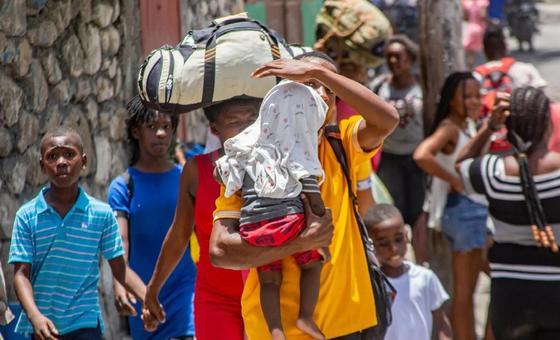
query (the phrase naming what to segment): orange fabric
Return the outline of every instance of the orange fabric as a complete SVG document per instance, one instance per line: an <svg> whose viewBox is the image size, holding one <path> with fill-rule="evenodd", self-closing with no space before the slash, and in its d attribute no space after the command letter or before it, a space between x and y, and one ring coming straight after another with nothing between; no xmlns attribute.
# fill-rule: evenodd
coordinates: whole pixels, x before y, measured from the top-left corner
<svg viewBox="0 0 560 340"><path fill-rule="evenodd" d="M332 209L333 222L335 226L333 239L330 248L332 260L323 266L321 277L321 287L314 318L328 339L348 334L374 326L377 322L374 301L365 255L358 228L351 205L344 176L335 154L324 135L319 147L319 157L325 173L326 179L321 186L321 195L326 206ZM282 260L283 272L283 281L281 289L281 305L282 323L288 339L310 339L295 327L299 309L299 285L300 271L292 257ZM256 271L252 268L245 284L242 301L242 311L248 339L269 339L270 335L261 310L259 285ZM354 116L339 123L342 141L351 170L352 182L356 182L357 171L363 164L368 162L378 149L368 152L361 150L357 140L357 131L362 121L361 116ZM236 195L224 198L222 189L222 195L216 202L215 219L238 215L242 203L242 198Z"/></svg>

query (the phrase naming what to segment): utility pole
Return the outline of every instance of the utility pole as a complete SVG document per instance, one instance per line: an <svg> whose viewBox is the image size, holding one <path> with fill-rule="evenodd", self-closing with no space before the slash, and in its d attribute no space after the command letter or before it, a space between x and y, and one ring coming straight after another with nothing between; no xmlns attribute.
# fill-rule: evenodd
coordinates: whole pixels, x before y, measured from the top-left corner
<svg viewBox="0 0 560 340"><path fill-rule="evenodd" d="M424 98L424 114L426 131L430 127L433 120L440 90L446 77L452 72L466 69L462 41L462 20L463 16L460 0L418 0L420 60Z"/></svg>
<svg viewBox="0 0 560 340"><path fill-rule="evenodd" d="M446 77L452 72L466 69L462 41L462 10L460 0L418 0L420 61L421 73L422 77L421 81L423 89L423 107L425 132L429 131L433 122L440 91ZM441 232L429 229L428 238L428 247L430 255L430 265L441 280L447 291L451 293L452 289L451 251L447 241Z"/></svg>

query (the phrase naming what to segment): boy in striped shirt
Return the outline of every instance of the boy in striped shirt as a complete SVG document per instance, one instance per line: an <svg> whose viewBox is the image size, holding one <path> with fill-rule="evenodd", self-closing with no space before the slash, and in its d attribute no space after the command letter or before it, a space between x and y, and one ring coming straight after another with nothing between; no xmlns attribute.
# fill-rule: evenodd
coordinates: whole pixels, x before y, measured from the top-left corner
<svg viewBox="0 0 560 340"><path fill-rule="evenodd" d="M15 267L14 285L16 293L25 313L21 314L16 327L17 333L32 334L34 339L101 339L103 322L99 306L97 287L99 276L99 254L108 260L114 277L142 301L145 294L145 286L139 277L127 266L123 257L123 249L117 223L108 205L86 194L78 184L81 170L86 167L87 158L83 151L83 144L80 135L68 128L61 128L44 136L41 142L41 155L39 160L42 172L47 176L49 183L36 197L22 206L17 212L14 224L9 260Z"/></svg>

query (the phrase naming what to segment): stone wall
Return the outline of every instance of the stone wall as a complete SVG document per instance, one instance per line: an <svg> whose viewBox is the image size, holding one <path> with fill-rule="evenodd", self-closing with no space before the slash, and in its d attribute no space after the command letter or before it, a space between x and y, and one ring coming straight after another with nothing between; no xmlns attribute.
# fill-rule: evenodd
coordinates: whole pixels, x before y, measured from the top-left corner
<svg viewBox="0 0 560 340"><path fill-rule="evenodd" d="M127 158L124 137L125 104L134 93L138 66L141 60L139 0L0 0L0 253L11 301L17 301L12 287L13 271L7 263L13 220L18 207L36 194L46 179L41 173L38 162L40 139L46 131L58 126L73 126L83 138L89 163L83 174L82 184L91 195L104 199L109 181L124 170ZM183 34L191 29L204 27L215 17L243 11L243 0L181 0L181 18ZM113 304L110 271L104 261L100 283L103 312L106 326L105 339L126 339L122 318L116 314ZM200 112L186 116L190 140L204 142L206 120Z"/></svg>
<svg viewBox="0 0 560 340"><path fill-rule="evenodd" d="M137 67L140 61L138 0L0 0L0 223L1 257L12 302L16 300L11 285L13 270L6 265L13 220L17 208L36 194L45 181L38 164L40 138L46 131L58 126L73 126L83 138L89 163L83 174L83 185L89 193L97 197L105 198L108 181L123 171L127 160L124 139L125 102L132 96ZM112 322L107 322L107 334L109 338L120 338L111 296L103 299L105 313L110 312ZM105 267L102 282L104 292L111 293Z"/></svg>

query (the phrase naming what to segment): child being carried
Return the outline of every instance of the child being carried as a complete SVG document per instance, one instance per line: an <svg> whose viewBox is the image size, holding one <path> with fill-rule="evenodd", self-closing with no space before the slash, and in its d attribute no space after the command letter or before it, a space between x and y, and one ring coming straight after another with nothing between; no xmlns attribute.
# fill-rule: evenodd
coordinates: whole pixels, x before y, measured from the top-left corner
<svg viewBox="0 0 560 340"><path fill-rule="evenodd" d="M314 214L321 216L326 212L319 190L319 181L324 175L318 156L319 132L324 124L328 106L314 89L305 85L289 81L282 81L268 92L263 101L257 120L237 136L227 140L224 144L225 155L216 162L216 178L225 185L226 198L240 192L244 200L240 220L240 236L251 245L267 247L281 246L297 237L306 226L303 203L301 198L302 192L308 200ZM312 318L320 287L321 260L328 261L331 257L327 248L292 255L301 269L300 288L300 310L297 327L317 339L325 338ZM273 339L285 339L280 314L280 287L282 280L282 266L280 260L258 268L262 310Z"/></svg>

